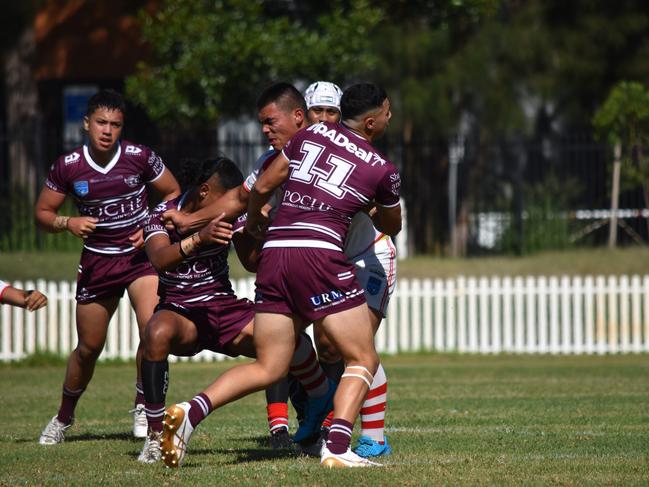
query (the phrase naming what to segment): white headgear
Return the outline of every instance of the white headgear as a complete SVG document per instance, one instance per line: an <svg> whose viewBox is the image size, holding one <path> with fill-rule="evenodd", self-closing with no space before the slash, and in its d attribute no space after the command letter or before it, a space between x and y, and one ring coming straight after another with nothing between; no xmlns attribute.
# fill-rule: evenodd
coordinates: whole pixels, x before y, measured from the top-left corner
<svg viewBox="0 0 649 487"><path fill-rule="evenodd" d="M308 109L314 106L321 106L334 107L340 111L340 102L342 94L342 90L335 84L327 81L318 81L310 85L305 92L305 99Z"/></svg>

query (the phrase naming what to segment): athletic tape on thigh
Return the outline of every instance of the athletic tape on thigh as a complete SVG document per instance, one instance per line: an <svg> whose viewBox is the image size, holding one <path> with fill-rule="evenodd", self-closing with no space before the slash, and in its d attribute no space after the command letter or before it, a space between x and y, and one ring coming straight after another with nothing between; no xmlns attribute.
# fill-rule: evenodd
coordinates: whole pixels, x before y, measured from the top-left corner
<svg viewBox="0 0 649 487"><path fill-rule="evenodd" d="M369 388L370 387L374 379L373 375L369 371L369 370L362 366L347 366L345 369L345 373L342 374L341 378L348 377L354 377L359 378L366 382ZM366 373L371 380L369 380L366 376L361 374L347 373L347 369L360 369Z"/></svg>

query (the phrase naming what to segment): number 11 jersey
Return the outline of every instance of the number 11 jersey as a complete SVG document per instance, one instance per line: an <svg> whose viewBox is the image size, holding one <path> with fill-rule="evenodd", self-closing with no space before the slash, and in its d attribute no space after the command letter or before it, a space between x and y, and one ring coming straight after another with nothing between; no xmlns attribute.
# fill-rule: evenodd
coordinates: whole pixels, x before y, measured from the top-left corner
<svg viewBox="0 0 649 487"><path fill-rule="evenodd" d="M323 122L304 129L295 134L282 150L290 165L289 176L285 183L283 197L268 233L264 248L282 247L321 248L342 251L349 226L353 216L372 202L385 207L399 206L400 176L394 165L370 145L368 141L341 124Z"/></svg>

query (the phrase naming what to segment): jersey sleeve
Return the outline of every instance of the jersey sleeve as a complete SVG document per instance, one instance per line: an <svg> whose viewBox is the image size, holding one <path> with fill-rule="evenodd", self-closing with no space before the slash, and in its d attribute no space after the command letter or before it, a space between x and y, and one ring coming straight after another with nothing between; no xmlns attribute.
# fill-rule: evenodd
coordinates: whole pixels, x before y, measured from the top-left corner
<svg viewBox="0 0 649 487"><path fill-rule="evenodd" d="M63 164L61 159L58 159L50 168L47 178L45 182L45 186L50 189L59 193L68 193L68 188L67 179L65 173L65 165Z"/></svg>
<svg viewBox="0 0 649 487"><path fill-rule="evenodd" d="M242 234L244 230L247 222L247 213L244 213L244 214L238 217L233 224L232 230L234 234L238 232Z"/></svg>
<svg viewBox="0 0 649 487"><path fill-rule="evenodd" d="M149 183L154 181L160 177L165 170L165 166L163 161L161 157L156 154L153 150L147 148L147 159L144 170L143 175L143 180Z"/></svg>
<svg viewBox="0 0 649 487"><path fill-rule="evenodd" d="M167 209L166 202L163 202L150 213L143 227L143 235L145 243L151 236L158 234L163 234L169 237L169 233L166 228L162 219L162 213Z"/></svg>
<svg viewBox="0 0 649 487"><path fill-rule="evenodd" d="M244 181L243 186L246 191L249 192L251 191L256 181L263 170L274 160L278 153L278 152L271 148L260 156L255 162L253 169Z"/></svg>
<svg viewBox="0 0 649 487"><path fill-rule="evenodd" d="M9 286L11 285L1 280L0 281L0 304L2 301L2 297L7 288L11 287Z"/></svg>
<svg viewBox="0 0 649 487"><path fill-rule="evenodd" d="M401 181L399 172L392 164L388 164L383 176L379 182L375 198L376 203L385 207L393 207L398 205L400 201L400 189Z"/></svg>

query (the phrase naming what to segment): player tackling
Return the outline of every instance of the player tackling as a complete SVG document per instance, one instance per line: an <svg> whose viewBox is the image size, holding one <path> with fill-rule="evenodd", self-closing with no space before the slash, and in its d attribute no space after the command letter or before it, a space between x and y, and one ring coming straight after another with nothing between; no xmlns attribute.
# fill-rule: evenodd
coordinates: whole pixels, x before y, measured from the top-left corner
<svg viewBox="0 0 649 487"><path fill-rule="evenodd" d="M377 228L389 235L397 234L401 227L399 196L400 178L397 169L371 146L371 142L383 134L391 117L389 100L383 89L371 84L357 84L345 91L341 101L343 124L321 123L300 131L286 144L282 152L256 182L250 197L247 230L254 233L266 223L262 208L276 188L285 182L284 195L266 240L258 268L255 326L257 361L229 369L204 391L212 408L217 408L279 380L287 374L296 338L305 326L312 322L319 326L341 354L346 364L334 401L334 416L326 446L322 450L321 464L331 467L353 467L379 465L353 453L349 448L353 424L373 380L379 361L374 347L373 332L364 295L342 250L351 219L358 212L371 205L377 205L372 220ZM163 459L168 466L178 466L182 461L191 435L198 422L188 420L193 410L182 404L167 409L162 441L171 447L163 451Z"/></svg>

